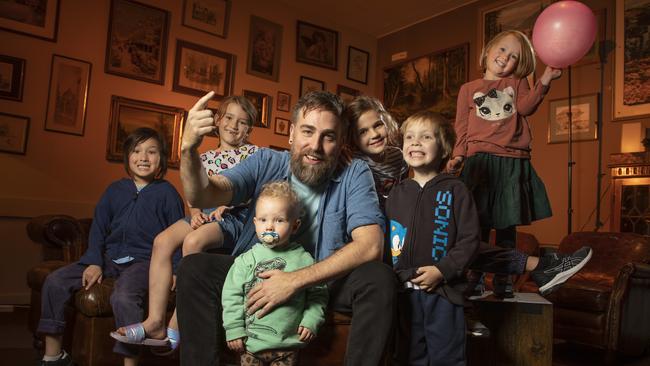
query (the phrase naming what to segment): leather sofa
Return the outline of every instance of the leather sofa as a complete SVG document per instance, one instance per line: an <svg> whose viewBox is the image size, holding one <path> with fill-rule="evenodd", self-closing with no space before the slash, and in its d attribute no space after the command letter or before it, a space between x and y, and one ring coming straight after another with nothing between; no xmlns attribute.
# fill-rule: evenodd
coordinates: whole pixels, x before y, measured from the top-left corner
<svg viewBox="0 0 650 366"><path fill-rule="evenodd" d="M112 352L113 340L108 333L114 329L114 321L109 300L113 284L113 280L105 279L101 284L93 286L87 291L82 289L76 293L66 310L67 324L64 340L64 346L71 354L75 363L80 366L92 366L121 364L121 358ZM27 272L27 281L31 291L31 303L29 319L29 327L34 335L35 347L42 348L42 336L35 333L40 316L41 288L48 274L60 267L77 260L86 250L91 219L78 219L64 215L46 215L34 218L27 225L28 236L35 242L44 245L46 252L53 253L54 258L50 258ZM301 353L301 364L318 366L323 365L342 365L351 319L345 313L327 312L326 321L315 341ZM140 364L153 365L178 364L178 353L166 358L154 356L146 346ZM223 361L230 363L237 363L236 357L228 352L223 352ZM174 296L170 296L169 310L174 308ZM225 349L225 341L221 346Z"/></svg>
<svg viewBox="0 0 650 366"><path fill-rule="evenodd" d="M562 253L571 253L585 245L591 246L593 250L592 259L584 268L568 281L558 290L546 297L554 304L554 338L593 346L607 351L607 357L611 360L617 352L629 356L638 356L650 349L650 237L629 233L601 232L577 232L569 235L563 239L557 250ZM536 286L528 281L520 290L525 291L537 291Z"/></svg>

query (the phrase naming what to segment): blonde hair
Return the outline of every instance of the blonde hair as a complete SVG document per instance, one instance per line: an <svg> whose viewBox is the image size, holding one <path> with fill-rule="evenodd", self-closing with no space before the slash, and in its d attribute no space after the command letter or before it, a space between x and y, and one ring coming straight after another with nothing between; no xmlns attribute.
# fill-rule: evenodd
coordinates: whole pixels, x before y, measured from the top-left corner
<svg viewBox="0 0 650 366"><path fill-rule="evenodd" d="M348 131L348 139L350 147L354 150L359 150L359 148L356 144L357 130L357 124L361 116L365 113L373 110L379 117L384 124L387 132L387 143L391 146L399 146L400 142L398 126L394 119L379 100L373 97L363 95L361 96L357 96L351 103L347 105L344 114L345 118L348 120L350 127Z"/></svg>
<svg viewBox="0 0 650 366"><path fill-rule="evenodd" d="M445 167L447 162L451 157L456 140L456 135L453 126L445 117L438 113L426 110L417 112L406 119L399 129L403 136L408 128L414 124L423 124L428 125L432 128L439 150L442 154L441 165L438 167L441 171L443 167Z"/></svg>
<svg viewBox="0 0 650 366"><path fill-rule="evenodd" d="M298 196L287 181L275 181L264 184L258 197L258 201L263 198L277 198L287 202L289 207L289 218L296 219L300 218L302 210L302 204Z"/></svg>
<svg viewBox="0 0 650 366"><path fill-rule="evenodd" d="M507 36L513 36L518 40L521 46L521 53L515 71L513 72L513 76L519 79L524 78L531 74L535 71L536 65L535 51L528 37L522 32L515 30L502 31L494 37L483 47L480 58L479 64L484 74L486 72L487 64L487 55L490 49L499 41Z"/></svg>
<svg viewBox="0 0 650 366"><path fill-rule="evenodd" d="M253 104L246 97L234 95L225 98L219 106L216 111L215 116L215 122L219 121L225 114L229 105L233 103L239 105L242 109L248 116L247 123L250 132L254 123L258 119L257 110ZM216 130L216 134L218 135L218 130Z"/></svg>

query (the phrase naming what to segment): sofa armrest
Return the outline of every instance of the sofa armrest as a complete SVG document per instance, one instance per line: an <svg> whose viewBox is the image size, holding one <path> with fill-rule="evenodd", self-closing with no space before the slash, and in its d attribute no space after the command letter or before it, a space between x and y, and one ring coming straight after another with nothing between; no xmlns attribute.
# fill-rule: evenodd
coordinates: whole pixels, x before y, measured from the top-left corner
<svg viewBox="0 0 650 366"><path fill-rule="evenodd" d="M617 350L627 355L639 355L650 347L650 315L646 307L650 302L650 265L642 263L628 263L620 270L613 287L610 301L608 330L610 335L608 349Z"/></svg>
<svg viewBox="0 0 650 366"><path fill-rule="evenodd" d="M28 235L32 241L48 246L61 248L63 255L63 260L68 263L78 260L82 253L84 244L87 240L87 230L82 226L78 220L73 217L65 215L43 215L33 218L27 225L27 231Z"/></svg>

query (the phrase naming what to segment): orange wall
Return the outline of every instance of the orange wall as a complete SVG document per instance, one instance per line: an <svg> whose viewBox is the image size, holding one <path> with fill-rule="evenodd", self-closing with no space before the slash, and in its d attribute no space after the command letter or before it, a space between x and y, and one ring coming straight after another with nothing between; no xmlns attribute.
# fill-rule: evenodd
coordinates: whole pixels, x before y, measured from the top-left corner
<svg viewBox="0 0 650 366"><path fill-rule="evenodd" d="M275 100L278 91L291 93L293 103L298 99L300 75L325 81L327 90L335 92L338 83L368 93L376 89L374 78L366 85L346 80L347 49L349 45L369 51L371 71L375 66L376 38L345 28L329 20L304 17L278 2L258 0L237 0L232 3L227 39L223 39L182 25L182 0L140 0L144 3L171 11L169 38L167 50L165 84L157 85L104 73L104 64L110 1L61 0L57 43L0 30L0 54L27 59L23 101L17 102L0 99L0 111L30 117L31 121L26 156L0 153L0 165L4 173L0 183L0 232L12 252L17 254L14 263L0 267L0 303L15 302L19 294L26 294L22 273L39 261L39 255L26 237L22 218L51 213L64 213L79 217L91 216L96 201L110 182L124 176L123 165L105 160L111 95L115 95L189 109L198 97L171 92L177 38L237 55L234 79L234 94L248 89L268 94ZM44 127L51 60L53 53L92 62L92 71L84 137L45 131ZM283 25L282 52L279 83L246 74L250 18L253 14ZM339 31L339 54L337 71L295 62L296 23L298 19ZM287 137L274 134L272 129L259 128L252 133L252 142L262 146L274 145L287 146ZM182 192L178 170L171 170L166 177ZM276 117L289 118L289 113L276 111L273 103L271 128ZM212 148L217 140L208 138L201 149ZM20 273L21 281L16 281L16 273Z"/></svg>
<svg viewBox="0 0 650 366"><path fill-rule="evenodd" d="M409 59L470 41L469 67L471 80L480 77L477 60L481 50L477 47L478 41L479 13L486 7L491 8L507 2L482 0L379 39L378 44L376 78L379 94L383 80L383 68L392 65L390 55L407 50ZM532 163L546 185L554 214L552 218L542 220L520 230L533 233L542 243L557 245L568 231L568 144L547 144L548 100L568 97L568 80L566 69L562 78L553 82L550 92L535 114L529 120L534 138L532 145ZM596 192L597 187L596 180L598 170L596 141L574 143L573 148L573 158L576 163L573 172L573 231L592 231L595 226ZM621 127L623 123L640 122L646 127L650 127L650 121L647 117L624 121L612 121L612 82L614 75L613 52L605 69L605 80L603 114L603 172L607 175L603 178L602 191L605 195L601 208L601 221L605 222L604 231L609 229L610 176L607 166L609 155L620 151ZM594 64L573 67L572 96L596 93L600 87L600 65ZM607 39L613 39L615 0L590 0L583 2L593 9L607 9ZM545 65L538 65L537 75L541 75Z"/></svg>

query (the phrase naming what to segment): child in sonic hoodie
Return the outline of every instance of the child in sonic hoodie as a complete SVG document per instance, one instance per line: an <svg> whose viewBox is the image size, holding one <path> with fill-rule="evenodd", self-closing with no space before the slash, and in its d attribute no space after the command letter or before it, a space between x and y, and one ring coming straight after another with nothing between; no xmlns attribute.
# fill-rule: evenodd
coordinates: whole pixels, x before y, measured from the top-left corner
<svg viewBox="0 0 650 366"><path fill-rule="evenodd" d="M408 364L465 365L465 325L463 303L464 273L474 258L479 247L480 228L478 216L472 197L462 181L453 176L441 172L452 152L455 138L453 127L443 117L425 110L409 117L402 125L404 159L413 170L414 178L405 180L392 189L386 203L386 213L390 225L388 230L393 266L404 289L398 296L398 325L400 342L410 340L408 344L398 346L397 363Z"/></svg>

